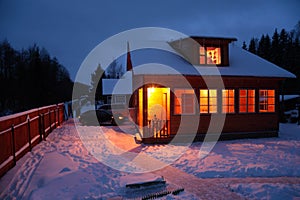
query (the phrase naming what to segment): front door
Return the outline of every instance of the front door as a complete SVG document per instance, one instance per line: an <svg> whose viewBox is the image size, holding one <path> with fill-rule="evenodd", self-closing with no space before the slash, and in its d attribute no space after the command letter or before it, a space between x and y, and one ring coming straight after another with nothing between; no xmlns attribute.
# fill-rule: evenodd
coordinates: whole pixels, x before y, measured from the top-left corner
<svg viewBox="0 0 300 200"><path fill-rule="evenodd" d="M147 88L147 114L148 136L158 138L163 137L167 137L169 133L169 129L170 109L170 88L159 88L149 87L151 88Z"/></svg>

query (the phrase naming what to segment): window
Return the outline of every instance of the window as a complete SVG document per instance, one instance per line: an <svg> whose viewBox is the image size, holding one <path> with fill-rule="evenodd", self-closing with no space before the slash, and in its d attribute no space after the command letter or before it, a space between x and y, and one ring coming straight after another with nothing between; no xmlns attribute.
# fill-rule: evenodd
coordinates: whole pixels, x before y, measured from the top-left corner
<svg viewBox="0 0 300 200"><path fill-rule="evenodd" d="M213 89L214 90L200 89L200 113L216 113L217 111L217 90Z"/></svg>
<svg viewBox="0 0 300 200"><path fill-rule="evenodd" d="M199 64L208 64L212 65L221 64L221 48L217 47L206 47L200 46L199 49Z"/></svg>
<svg viewBox="0 0 300 200"><path fill-rule="evenodd" d="M174 114L194 114L195 112L195 94L193 89L175 89L174 94L175 92L174 105Z"/></svg>
<svg viewBox="0 0 300 200"><path fill-rule="evenodd" d="M235 102L234 95L235 97L234 92L236 92L232 89L224 89L226 90L222 90L222 112L225 113L234 113L235 111L234 100Z"/></svg>
<svg viewBox="0 0 300 200"><path fill-rule="evenodd" d="M275 112L275 90L259 90L259 111L262 112Z"/></svg>
<svg viewBox="0 0 300 200"><path fill-rule="evenodd" d="M121 103L125 104L126 102L126 96L124 95L119 95L115 96L115 103Z"/></svg>
<svg viewBox="0 0 300 200"><path fill-rule="evenodd" d="M245 89L241 89L240 91L239 89L239 112L242 113L254 113L255 111L255 90L251 89L249 90Z"/></svg>

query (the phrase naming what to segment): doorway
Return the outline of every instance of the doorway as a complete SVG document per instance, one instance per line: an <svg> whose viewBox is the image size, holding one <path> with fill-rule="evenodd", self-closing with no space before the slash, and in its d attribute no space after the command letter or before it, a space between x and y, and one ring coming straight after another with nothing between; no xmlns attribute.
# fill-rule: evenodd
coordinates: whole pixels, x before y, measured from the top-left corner
<svg viewBox="0 0 300 200"><path fill-rule="evenodd" d="M167 137L169 136L170 108L170 88L161 88L149 87L151 88L147 88L147 121L148 133L148 137L154 137L156 138Z"/></svg>

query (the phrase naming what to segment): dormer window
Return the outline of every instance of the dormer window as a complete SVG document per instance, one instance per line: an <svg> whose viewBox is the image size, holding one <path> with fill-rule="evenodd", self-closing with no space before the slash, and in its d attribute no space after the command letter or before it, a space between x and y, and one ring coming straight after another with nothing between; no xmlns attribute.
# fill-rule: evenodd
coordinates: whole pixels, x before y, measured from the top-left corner
<svg viewBox="0 0 300 200"><path fill-rule="evenodd" d="M229 43L238 40L235 38L229 38L209 37L191 36L190 38L186 38L173 41L169 43L174 49L185 57L187 61L194 65L207 66L216 66L221 67L229 66Z"/></svg>
<svg viewBox="0 0 300 200"><path fill-rule="evenodd" d="M205 64L212 65L217 65L221 64L221 48L217 47L208 47L200 46L199 49L199 64L202 65L207 65Z"/></svg>

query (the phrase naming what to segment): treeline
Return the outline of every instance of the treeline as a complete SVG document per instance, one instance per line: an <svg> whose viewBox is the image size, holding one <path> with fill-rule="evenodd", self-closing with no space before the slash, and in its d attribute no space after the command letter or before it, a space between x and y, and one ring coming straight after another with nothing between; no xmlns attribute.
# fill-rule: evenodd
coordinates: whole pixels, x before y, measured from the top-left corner
<svg viewBox="0 0 300 200"><path fill-rule="evenodd" d="M25 50L17 51L6 40L0 43L0 116L22 111L37 107L58 103L71 99L73 83L66 68L59 63L56 58L51 58L48 52L44 48L40 49L37 45L34 45Z"/></svg>
<svg viewBox="0 0 300 200"><path fill-rule="evenodd" d="M297 76L297 79L289 79L285 81L283 88L283 92L288 93L300 93L300 45L299 41L300 37L300 20L293 30L288 32L284 28L280 32L276 29L271 37L267 34L263 34L260 39L256 38L251 39L248 46L244 41L242 48L243 48L271 62L291 72Z"/></svg>

